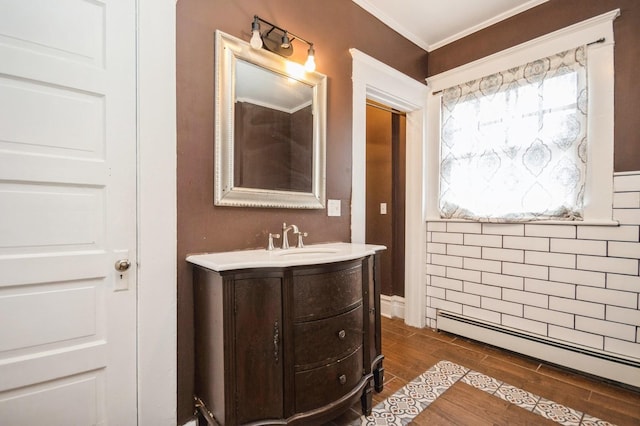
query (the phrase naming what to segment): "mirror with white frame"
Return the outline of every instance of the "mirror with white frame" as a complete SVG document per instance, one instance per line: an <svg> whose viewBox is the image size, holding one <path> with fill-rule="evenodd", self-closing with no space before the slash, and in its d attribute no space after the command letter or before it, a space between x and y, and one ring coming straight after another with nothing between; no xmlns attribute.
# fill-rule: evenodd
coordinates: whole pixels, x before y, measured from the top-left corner
<svg viewBox="0 0 640 426"><path fill-rule="evenodd" d="M321 209L325 207L326 115L326 76L316 72L306 72L304 67L263 49L254 49L246 42L217 30L216 39L215 111L215 168L214 199L215 205L224 206Z"/></svg>

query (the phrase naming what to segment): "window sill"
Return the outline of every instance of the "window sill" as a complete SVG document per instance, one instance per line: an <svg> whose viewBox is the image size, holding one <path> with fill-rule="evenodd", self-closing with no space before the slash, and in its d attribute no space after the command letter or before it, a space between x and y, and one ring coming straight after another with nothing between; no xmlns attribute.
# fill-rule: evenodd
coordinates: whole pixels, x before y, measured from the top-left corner
<svg viewBox="0 0 640 426"><path fill-rule="evenodd" d="M497 222L482 221L478 221L463 219L446 219L438 217L427 217L426 222L474 223L498 225L528 224L529 225L566 225L589 226L618 226L621 224L617 221L612 219L604 220L593 219L589 220L577 221L550 220L528 221Z"/></svg>

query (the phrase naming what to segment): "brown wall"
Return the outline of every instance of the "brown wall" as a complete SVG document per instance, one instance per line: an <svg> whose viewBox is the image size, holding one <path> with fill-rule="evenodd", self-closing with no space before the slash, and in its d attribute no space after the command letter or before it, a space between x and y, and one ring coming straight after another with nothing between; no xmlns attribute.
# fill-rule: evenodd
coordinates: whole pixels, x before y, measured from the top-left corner
<svg viewBox="0 0 640 426"><path fill-rule="evenodd" d="M622 13L614 22L615 52L615 120L614 171L619 172L640 170L640 140L638 122L638 116L640 112L640 85L636 80L640 64L640 0L551 0L543 4L429 53L428 72L430 76L486 56L564 27L618 8Z"/></svg>
<svg viewBox="0 0 640 426"><path fill-rule="evenodd" d="M294 223L309 234L307 243L350 240L351 155L352 110L351 57L347 49L354 47L423 83L427 73L427 53L391 30L351 1L331 0L179 0L177 4L177 97L178 153L177 180L178 216L178 420L181 424L193 414L193 303L191 269L183 259L189 253L223 251L266 246L267 232L279 232L282 222ZM328 77L327 138L327 198L341 200L342 217L327 217L326 210L298 210L213 207L214 77L214 34L217 29L249 41L252 20L254 13L313 42L315 46L317 69ZM292 59L304 62L306 49L296 46L297 52Z"/></svg>
<svg viewBox="0 0 640 426"><path fill-rule="evenodd" d="M388 249L380 254L381 293L387 295L393 295L392 264L392 254L395 248L393 244L393 219L392 162L392 132L391 113L373 106L367 106L366 115L366 223L365 239L368 243L385 245ZM387 214L380 214L380 206L382 202L387 203Z"/></svg>
<svg viewBox="0 0 640 426"><path fill-rule="evenodd" d="M385 295L395 295L404 297L405 235L405 219L406 157L406 116L368 105L366 111L366 223L365 238L368 243L385 245L387 249L380 254L381 293ZM380 203L387 203L387 214L380 214Z"/></svg>

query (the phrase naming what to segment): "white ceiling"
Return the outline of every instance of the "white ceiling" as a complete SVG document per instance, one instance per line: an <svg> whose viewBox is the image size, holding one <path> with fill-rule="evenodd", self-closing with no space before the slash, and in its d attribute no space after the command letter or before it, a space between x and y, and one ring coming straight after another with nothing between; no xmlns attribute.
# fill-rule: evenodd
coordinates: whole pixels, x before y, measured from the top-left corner
<svg viewBox="0 0 640 426"><path fill-rule="evenodd" d="M430 51L540 4L549 0L352 0L358 5L379 19L394 30L424 49Z"/></svg>

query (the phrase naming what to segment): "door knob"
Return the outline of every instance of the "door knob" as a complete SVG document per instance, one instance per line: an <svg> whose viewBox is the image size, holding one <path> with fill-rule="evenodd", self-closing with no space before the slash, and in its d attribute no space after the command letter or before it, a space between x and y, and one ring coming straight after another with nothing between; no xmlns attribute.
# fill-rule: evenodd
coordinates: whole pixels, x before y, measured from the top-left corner
<svg viewBox="0 0 640 426"><path fill-rule="evenodd" d="M127 259L120 259L115 262L115 269L120 272L124 272L124 271L128 270L131 265L130 261Z"/></svg>

